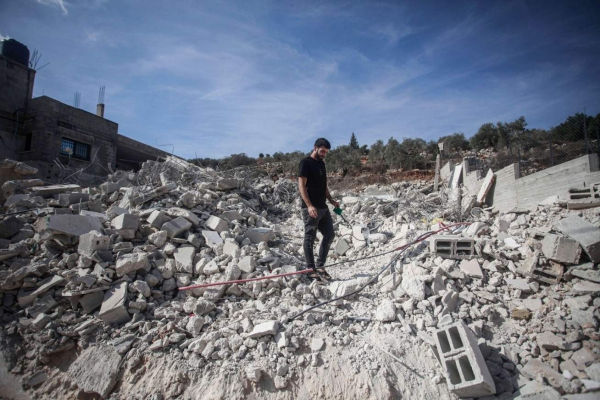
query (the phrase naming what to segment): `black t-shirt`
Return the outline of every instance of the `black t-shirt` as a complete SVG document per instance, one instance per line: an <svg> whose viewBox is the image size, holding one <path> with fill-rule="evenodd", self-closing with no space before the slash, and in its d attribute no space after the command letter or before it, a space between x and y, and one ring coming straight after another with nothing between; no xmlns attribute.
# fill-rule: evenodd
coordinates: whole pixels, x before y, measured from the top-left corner
<svg viewBox="0 0 600 400"><path fill-rule="evenodd" d="M317 208L326 208L326 197L327 181L325 164L322 160L319 161L309 156L302 160L299 165L299 177L304 177L308 179L306 185L308 193L308 196L313 206ZM302 199L302 208L308 207Z"/></svg>

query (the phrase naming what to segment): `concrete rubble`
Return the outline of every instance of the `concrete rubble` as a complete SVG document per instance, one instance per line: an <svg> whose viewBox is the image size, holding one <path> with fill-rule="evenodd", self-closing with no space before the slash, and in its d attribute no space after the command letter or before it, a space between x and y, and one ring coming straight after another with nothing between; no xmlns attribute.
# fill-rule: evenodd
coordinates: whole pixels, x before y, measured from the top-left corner
<svg viewBox="0 0 600 400"><path fill-rule="evenodd" d="M351 227L334 215L336 234L328 265L389 252L386 256L333 266L328 270L335 280L330 283L316 283L302 275L182 290L186 286L264 277L303 270L302 227L295 184L282 178L274 182L264 175L251 179L221 174L172 158L164 162L146 162L138 173L116 174L98 187L12 183L5 189L5 215L0 218L0 319L0 348L11 355L10 372L22 376L26 389L40 397L67 398L85 394L109 398L150 398L193 397L194 384L204 376L235 377L246 390L260 390L261 385L296 398L299 379L335 367L337 355L343 356L348 375L371 376L396 367L394 374L412 374L389 356L392 347L421 376L412 390L422 390L423 398L481 397L487 399L561 398L583 399L600 394L600 274L598 270L600 242L600 207L573 211L551 202L530 210L499 213L483 204L495 177L490 170L474 204L482 205L475 214L461 205L459 175L455 175L451 185L434 193L432 182L414 181L337 193ZM390 251L459 221L472 223L443 231L409 248L359 294L354 292L369 282L397 254ZM170 382L145 392L146 379L160 379L155 364L175 369ZM313 305L345 295L292 321L291 317ZM52 361L62 355L71 360L61 372ZM311 397L336 397L332 394L313 392Z"/></svg>

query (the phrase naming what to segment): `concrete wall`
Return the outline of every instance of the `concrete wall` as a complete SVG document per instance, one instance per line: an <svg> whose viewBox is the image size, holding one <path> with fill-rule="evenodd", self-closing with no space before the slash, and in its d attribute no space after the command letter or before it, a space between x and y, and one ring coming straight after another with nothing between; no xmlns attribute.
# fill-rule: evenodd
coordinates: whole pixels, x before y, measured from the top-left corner
<svg viewBox="0 0 600 400"><path fill-rule="evenodd" d="M468 190L469 194L476 195L478 192L483 182L481 171L475 169L474 171L467 173L466 176L463 176L463 183L464 187Z"/></svg>
<svg viewBox="0 0 600 400"><path fill-rule="evenodd" d="M32 96L35 76L35 70L29 68L6 57L0 55L0 110L13 113L18 109L26 109Z"/></svg>
<svg viewBox="0 0 600 400"><path fill-rule="evenodd" d="M488 199L498 210L505 212L515 207L528 209L535 208L539 202L550 196L557 195L562 199L568 199L568 192L569 188L588 186L593 183L600 182L600 175L598 154L590 154L521 178L519 177L518 164L513 164L501 170L496 173L496 182Z"/></svg>
<svg viewBox="0 0 600 400"><path fill-rule="evenodd" d="M30 124L26 124L26 130L32 134L32 143L30 152L20 152L20 160L37 167L40 163L51 163L56 159L73 169L87 168L85 172L91 175L106 175L107 165L115 166L118 135L118 124L95 115L86 111L69 106L46 96L42 96L32 99L30 106L34 119ZM81 160L60 154L62 138L66 138L90 145L90 161ZM56 178L56 170L52 167L54 171L40 170L42 180Z"/></svg>
<svg viewBox="0 0 600 400"><path fill-rule="evenodd" d="M116 162L117 168L127 170L132 169L136 171L140 169L142 163L151 160L157 161L160 158L165 158L170 155L169 153L145 144L122 135L118 135L118 142L116 156Z"/></svg>
<svg viewBox="0 0 600 400"><path fill-rule="evenodd" d="M448 162L441 168L440 173L440 177L442 182L447 182L449 179L451 175L454 168L454 166L452 162Z"/></svg>
<svg viewBox="0 0 600 400"><path fill-rule="evenodd" d="M23 134L24 121L28 113L28 107L32 95L35 77L35 70L29 68L10 59L0 55L0 137L3 141L0 144L0 159L8 158L17 160L19 151L23 149L26 142L26 138Z"/></svg>

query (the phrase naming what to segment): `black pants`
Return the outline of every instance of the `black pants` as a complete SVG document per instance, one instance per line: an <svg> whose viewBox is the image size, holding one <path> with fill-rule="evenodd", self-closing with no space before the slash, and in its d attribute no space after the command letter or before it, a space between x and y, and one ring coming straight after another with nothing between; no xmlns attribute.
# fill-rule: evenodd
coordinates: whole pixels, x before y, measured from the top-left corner
<svg viewBox="0 0 600 400"><path fill-rule="evenodd" d="M307 268L315 268L315 263L313 249L318 230L323 236L320 247L317 260L316 267L322 267L325 263L330 247L335 235L332 218L328 208L321 209L317 209L318 214L317 218L310 217L307 208L302 208L302 215L305 229L303 246Z"/></svg>

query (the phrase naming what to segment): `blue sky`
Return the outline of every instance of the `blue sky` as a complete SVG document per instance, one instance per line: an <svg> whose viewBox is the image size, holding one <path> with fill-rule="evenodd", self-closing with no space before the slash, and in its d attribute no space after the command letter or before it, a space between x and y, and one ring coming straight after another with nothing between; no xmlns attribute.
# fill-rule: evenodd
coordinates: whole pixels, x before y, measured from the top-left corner
<svg viewBox="0 0 600 400"><path fill-rule="evenodd" d="M459 131L471 137L482 123L513 120L524 114L531 127L549 128L585 108L589 114L600 113L600 2L596 1L389 1L298 1L0 0L0 37L11 37L42 53L41 65L51 62L37 74L34 97L44 94L71 105L74 91L81 91L81 108L94 112L99 86L106 85L106 118L119 123L119 133L166 150L185 157L219 157L244 152L251 156L279 151L309 150L316 137L326 136L334 146L346 144L354 131L360 144L372 144L378 139L417 137L429 140Z"/></svg>

